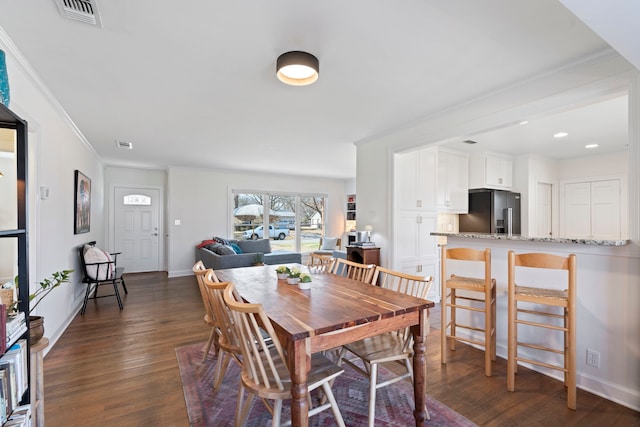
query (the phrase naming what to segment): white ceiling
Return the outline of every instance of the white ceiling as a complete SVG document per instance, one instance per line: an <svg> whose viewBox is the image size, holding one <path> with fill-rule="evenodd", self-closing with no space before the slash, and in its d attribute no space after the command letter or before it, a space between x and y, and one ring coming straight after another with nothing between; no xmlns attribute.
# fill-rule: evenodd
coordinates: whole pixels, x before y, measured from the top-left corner
<svg viewBox="0 0 640 427"><path fill-rule="evenodd" d="M177 166L214 167L344 178L355 177L355 142L402 126L425 116L605 50L610 47L556 0L461 0L451 1L429 0L357 0L341 1L265 0L188 2L103 0L99 2L103 29L62 18L52 0L30 1L0 0L0 24L102 158L108 163L156 167ZM276 56L290 50L306 50L320 59L320 78L313 86L286 87L275 76ZM116 149L115 140L133 142L133 150Z"/></svg>

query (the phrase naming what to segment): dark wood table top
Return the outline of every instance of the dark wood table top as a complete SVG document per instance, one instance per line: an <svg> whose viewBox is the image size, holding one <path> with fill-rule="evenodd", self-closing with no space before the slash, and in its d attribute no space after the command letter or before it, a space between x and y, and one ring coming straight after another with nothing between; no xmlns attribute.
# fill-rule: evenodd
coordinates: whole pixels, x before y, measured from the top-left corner
<svg viewBox="0 0 640 427"><path fill-rule="evenodd" d="M433 302L400 293L332 274L311 272L312 280L311 290L300 290L297 285L290 285L284 280L278 280L274 265L239 268L215 271L220 280L233 282L241 296L248 302L261 304L273 323L278 325L289 334L294 341L346 328L423 310L434 306ZM308 273L310 269L305 266L288 264Z"/></svg>

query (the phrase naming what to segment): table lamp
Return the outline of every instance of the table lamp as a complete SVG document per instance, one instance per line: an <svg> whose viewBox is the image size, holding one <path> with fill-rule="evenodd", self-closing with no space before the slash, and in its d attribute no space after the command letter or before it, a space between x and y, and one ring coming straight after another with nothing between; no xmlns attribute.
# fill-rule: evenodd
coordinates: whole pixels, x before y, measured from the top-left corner
<svg viewBox="0 0 640 427"><path fill-rule="evenodd" d="M367 225L365 226L365 230L367 233L367 241L370 242L371 242L371 233L373 229L372 225Z"/></svg>

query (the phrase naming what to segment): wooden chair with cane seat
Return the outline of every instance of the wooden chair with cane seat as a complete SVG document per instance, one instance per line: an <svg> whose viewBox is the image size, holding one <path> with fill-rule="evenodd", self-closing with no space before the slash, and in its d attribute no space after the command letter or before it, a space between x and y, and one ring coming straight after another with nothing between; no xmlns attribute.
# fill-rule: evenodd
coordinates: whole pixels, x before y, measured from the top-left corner
<svg viewBox="0 0 640 427"><path fill-rule="evenodd" d="M375 407L377 390L397 382L406 378L413 379L412 359L413 353L413 337L408 327L395 331L389 332L344 345L338 359L338 366L344 362L348 364L361 374L369 378L369 414L368 423L369 427L373 427L375 419ZM377 283L378 286L409 295L425 299L432 284L432 276L414 276L398 272L377 266L371 283ZM383 382L377 383L378 364L395 362L405 367L406 372L398 375ZM354 354L357 359L346 359L347 352ZM354 362L359 359L364 363L364 369ZM427 420L429 415L427 410Z"/></svg>
<svg viewBox="0 0 640 427"><path fill-rule="evenodd" d="M230 282L223 282L213 281L210 275L204 277L205 292L207 293L207 300L211 310L214 314L217 325L217 331L219 335L218 344L218 359L216 367L215 379L213 387L214 392L218 390L227 371L229 363L232 359L240 366L242 366L240 342L232 316L224 300L224 291Z"/></svg>
<svg viewBox="0 0 640 427"><path fill-rule="evenodd" d="M375 271L376 265L374 264L361 264L341 258L335 258L333 262L327 270L330 273L346 277L366 283L370 283Z"/></svg>
<svg viewBox="0 0 640 427"><path fill-rule="evenodd" d="M576 281L576 257L574 253L566 257L541 253L532 253L518 254L509 250L508 257L508 342L507 387L510 392L515 390L515 377L518 361L564 372L564 383L567 390L567 405L569 409L576 409ZM526 327L527 332L539 331L543 328L548 330L550 335L554 330L562 334L563 348L555 348L546 343L551 342L550 336L545 336L538 340L532 335L524 336ZM563 355L563 365L532 359L537 355L543 355L542 351ZM544 277L545 287L522 286L518 285L527 273L536 278ZM548 283L557 279L560 287L567 285L566 289L549 289ZM531 350L527 357L520 356L517 347L523 347ZM560 307L561 313L553 312L552 307ZM518 329L519 324L524 327L520 335ZM540 306L550 307L543 311Z"/></svg>
<svg viewBox="0 0 640 427"><path fill-rule="evenodd" d="M217 354L219 346L218 343L219 333L215 319L215 315L211 310L211 306L207 300L208 296L204 282L205 276L210 276L214 281L218 281L212 269L207 269L204 265L202 261L197 261L192 269L196 277L201 295L202 300L205 308L204 322L211 327L209 338L205 347L202 361L204 362L213 345L214 354Z"/></svg>
<svg viewBox="0 0 640 427"><path fill-rule="evenodd" d="M492 362L496 360L496 281L491 276L491 249L479 250L468 248L449 248L442 246L441 253L441 284L442 306L441 319L441 364L447 364L447 340L449 340L449 350L455 350L455 342L460 341L484 347L485 355L485 376L492 376ZM448 260L462 261L455 266L472 268L473 264L483 269L484 275L480 278L452 275L447 279ZM468 311L470 313L483 313L484 317L483 326L474 326L470 323L459 323L456 314L459 309ZM470 336L464 337L458 334L458 327L472 332ZM472 335L480 331L485 336L480 341Z"/></svg>
<svg viewBox="0 0 640 427"><path fill-rule="evenodd" d="M229 283L224 291L224 301L232 313L237 334L240 338L240 345L242 353L242 371L236 413L236 427L244 424L255 395L260 397L272 416L272 426L280 426L283 399L291 399L291 379L286 363L286 355L272 324L260 304L248 304L239 301L235 294L233 284ZM345 426L329 383L344 371L320 353L311 356L311 368L308 374L307 382L309 393L321 386L328 402L309 409L309 417L331 408L338 426ZM266 342L263 336L263 331L271 338L271 342ZM245 402L245 390L248 394Z"/></svg>

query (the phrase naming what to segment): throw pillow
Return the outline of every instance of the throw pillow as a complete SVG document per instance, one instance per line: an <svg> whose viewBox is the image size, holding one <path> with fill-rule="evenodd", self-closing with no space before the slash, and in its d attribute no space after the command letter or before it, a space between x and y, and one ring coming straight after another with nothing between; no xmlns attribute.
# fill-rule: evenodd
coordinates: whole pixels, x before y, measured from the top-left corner
<svg viewBox="0 0 640 427"><path fill-rule="evenodd" d="M112 261L110 254L94 246L85 245L84 252L84 257L87 270L87 274L91 279L98 280L105 280L113 278L114 268L114 264Z"/></svg>
<svg viewBox="0 0 640 427"><path fill-rule="evenodd" d="M208 245L216 243L216 241L212 240L203 240L199 245L198 243L197 248L200 249Z"/></svg>
<svg viewBox="0 0 640 427"><path fill-rule="evenodd" d="M211 243L204 246L204 248L212 252L216 253L217 247L221 246L219 243L215 242L216 243Z"/></svg>
<svg viewBox="0 0 640 427"><path fill-rule="evenodd" d="M243 252L241 248L236 244L234 243L230 243L229 246L233 249L236 254L242 254Z"/></svg>
<svg viewBox="0 0 640 427"><path fill-rule="evenodd" d="M336 237L324 237L322 243L320 250L332 250L336 249L337 242L338 238Z"/></svg>
<svg viewBox="0 0 640 427"><path fill-rule="evenodd" d="M215 253L219 254L220 255L234 255L236 254L234 250L230 246L224 245L220 245L216 247Z"/></svg>
<svg viewBox="0 0 640 427"><path fill-rule="evenodd" d="M226 239L225 239L218 237L213 237L213 240L223 245L229 245L230 242Z"/></svg>

